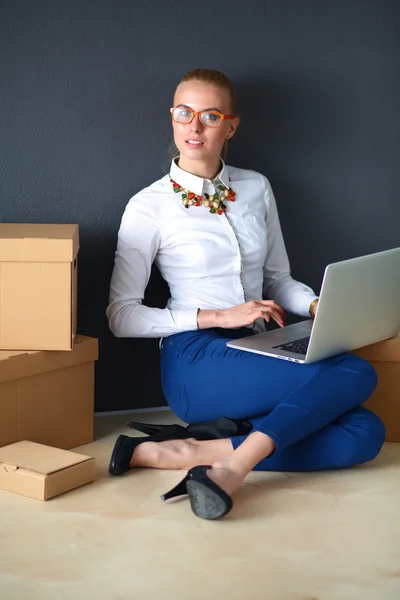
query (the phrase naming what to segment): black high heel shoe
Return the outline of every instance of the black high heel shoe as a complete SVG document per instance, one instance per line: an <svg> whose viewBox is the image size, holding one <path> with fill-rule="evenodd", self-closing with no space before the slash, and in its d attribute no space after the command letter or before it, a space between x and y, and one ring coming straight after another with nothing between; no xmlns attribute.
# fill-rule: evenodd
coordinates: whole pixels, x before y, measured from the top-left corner
<svg viewBox="0 0 400 600"><path fill-rule="evenodd" d="M158 442L176 439L186 439L192 436L187 432L186 428L179 425L171 425L154 434L146 437L134 438L120 434L117 439L112 453L109 465L109 473L112 475L120 475L130 469L130 463L133 453L137 446L144 442Z"/></svg>
<svg viewBox="0 0 400 600"><path fill-rule="evenodd" d="M242 435L246 435L252 431L252 423L245 419L231 419L226 417L222 417L218 419L191 424L185 427L186 431L190 434L188 437L193 437L197 440L204 440L221 439L233 436ZM134 421L129 421L126 425L137 430L150 435L158 433L162 431L167 431L170 425L162 425L142 423Z"/></svg>
<svg viewBox="0 0 400 600"><path fill-rule="evenodd" d="M185 478L174 488L160 497L164 501L180 496L188 494L193 513L200 518L209 520L213 520L221 517L225 515L232 509L233 503L231 497L207 476L207 470L212 467L201 465L193 468L189 470Z"/></svg>

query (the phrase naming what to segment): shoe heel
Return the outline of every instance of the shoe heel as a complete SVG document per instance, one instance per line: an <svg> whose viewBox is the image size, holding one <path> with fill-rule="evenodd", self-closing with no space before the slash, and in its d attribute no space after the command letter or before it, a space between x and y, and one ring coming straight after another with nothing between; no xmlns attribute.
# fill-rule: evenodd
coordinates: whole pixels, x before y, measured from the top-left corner
<svg viewBox="0 0 400 600"><path fill-rule="evenodd" d="M180 496L188 494L186 484L189 478L188 474L180 483L168 492L165 494L161 496L161 500L164 501Z"/></svg>
<svg viewBox="0 0 400 600"><path fill-rule="evenodd" d="M126 422L126 426L132 428L148 435L153 435L163 430L166 426L151 424L137 422L133 421Z"/></svg>
<svg viewBox="0 0 400 600"><path fill-rule="evenodd" d="M187 484L188 493L191 506L193 512L197 517L208 520L212 520L217 519L225 515L231 510L233 505L231 497L207 476L207 470L211 468L210 466L200 465L192 469L189 473L189 480Z"/></svg>

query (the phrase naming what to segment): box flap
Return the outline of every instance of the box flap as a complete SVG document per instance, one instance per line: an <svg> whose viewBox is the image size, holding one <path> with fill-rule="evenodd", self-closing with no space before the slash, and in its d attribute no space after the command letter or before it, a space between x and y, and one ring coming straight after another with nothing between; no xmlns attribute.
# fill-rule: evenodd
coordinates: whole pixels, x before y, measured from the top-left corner
<svg viewBox="0 0 400 600"><path fill-rule="evenodd" d="M72 466L92 459L92 457L87 456L73 452L52 447L28 441L22 441L0 448L0 467L3 466L7 470L22 469L45 475L59 471Z"/></svg>
<svg viewBox="0 0 400 600"><path fill-rule="evenodd" d="M79 226L75 224L31 224L9 223L0 223L0 262L73 262L77 255L79 248Z"/></svg>
<svg viewBox="0 0 400 600"><path fill-rule="evenodd" d="M392 362L400 362L400 334L394 338L393 338L376 343L353 351L353 353L369 361Z"/></svg>
<svg viewBox="0 0 400 600"><path fill-rule="evenodd" d="M74 347L72 351L0 351L0 383L34 375L91 361L97 360L98 356L98 342L97 338L92 338L78 334L75 338L74 343Z"/></svg>

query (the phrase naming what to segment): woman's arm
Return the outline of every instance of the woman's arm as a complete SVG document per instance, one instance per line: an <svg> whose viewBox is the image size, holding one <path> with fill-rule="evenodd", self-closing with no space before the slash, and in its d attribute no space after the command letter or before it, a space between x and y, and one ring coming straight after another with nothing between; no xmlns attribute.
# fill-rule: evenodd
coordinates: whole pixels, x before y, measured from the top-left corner
<svg viewBox="0 0 400 600"><path fill-rule="evenodd" d="M129 202L123 215L118 235L118 239L113 272L111 280L109 304L106 311L110 329L116 337L147 337L156 338L184 331L197 329L197 308L173 310L147 307L142 304L146 287L150 277L152 264L156 256L160 243L160 236L157 217L151 207L151 203L145 197L137 195Z"/></svg>
<svg viewBox="0 0 400 600"><path fill-rule="evenodd" d="M309 310L311 304L317 297L313 290L306 285L295 280L291 277L290 266L280 224L275 198L269 181L263 177L265 185L265 195L267 207L267 224L268 246L267 255L263 270L264 274L263 297L272 299L289 312L306 317L310 316Z"/></svg>

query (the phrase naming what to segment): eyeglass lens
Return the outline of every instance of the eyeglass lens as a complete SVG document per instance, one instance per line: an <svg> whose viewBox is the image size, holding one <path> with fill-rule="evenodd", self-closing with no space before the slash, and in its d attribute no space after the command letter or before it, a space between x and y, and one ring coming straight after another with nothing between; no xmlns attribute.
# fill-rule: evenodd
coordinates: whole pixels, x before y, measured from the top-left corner
<svg viewBox="0 0 400 600"><path fill-rule="evenodd" d="M200 114L200 120L204 126L213 127L218 127L221 122L221 117L217 113L210 111L205 111ZM194 115L193 111L189 109L180 107L174 109L173 114L174 120L180 123L189 123L193 119Z"/></svg>

